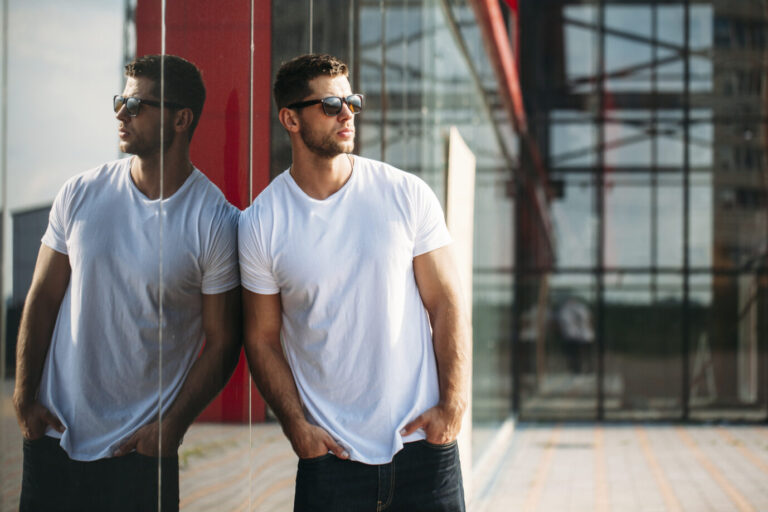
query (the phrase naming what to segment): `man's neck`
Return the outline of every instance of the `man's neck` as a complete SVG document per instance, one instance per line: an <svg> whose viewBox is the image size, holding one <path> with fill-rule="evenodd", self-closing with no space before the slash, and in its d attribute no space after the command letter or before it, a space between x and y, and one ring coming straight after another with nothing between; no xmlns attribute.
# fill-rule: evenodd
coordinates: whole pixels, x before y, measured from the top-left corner
<svg viewBox="0 0 768 512"><path fill-rule="evenodd" d="M350 177L353 169L353 158L348 154L340 154L330 158L326 158L315 155L297 155L294 151L294 159L290 169L290 173L296 183L306 194L315 199L323 200L334 194L343 187Z"/></svg>
<svg viewBox="0 0 768 512"><path fill-rule="evenodd" d="M161 173L159 154L148 157L133 156L131 163L131 178L138 189L149 199L157 199L161 197L161 190L163 198L167 198L173 195L182 185L192 172L193 168L188 155L169 151L164 155L163 172ZM161 188L161 174L163 178Z"/></svg>

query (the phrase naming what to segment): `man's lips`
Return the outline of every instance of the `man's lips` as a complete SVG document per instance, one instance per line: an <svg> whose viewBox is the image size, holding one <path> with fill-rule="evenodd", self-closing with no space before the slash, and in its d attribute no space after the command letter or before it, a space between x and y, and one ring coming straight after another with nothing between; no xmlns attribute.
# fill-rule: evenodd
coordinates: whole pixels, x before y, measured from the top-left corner
<svg viewBox="0 0 768 512"><path fill-rule="evenodd" d="M337 134L341 136L341 137L348 138L354 137L356 131L352 128L345 128L343 129L338 131Z"/></svg>

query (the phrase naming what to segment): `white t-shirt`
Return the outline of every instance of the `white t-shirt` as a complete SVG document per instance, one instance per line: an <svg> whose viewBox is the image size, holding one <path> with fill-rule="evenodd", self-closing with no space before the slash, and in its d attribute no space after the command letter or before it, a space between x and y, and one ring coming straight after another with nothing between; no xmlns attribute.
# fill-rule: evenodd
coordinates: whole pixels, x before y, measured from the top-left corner
<svg viewBox="0 0 768 512"><path fill-rule="evenodd" d="M61 419L67 430L62 435L50 429L48 435L61 438L61 447L75 460L93 460L111 456L120 443L157 416L159 393L159 263L162 248L163 273L162 398L164 412L173 403L202 345L202 294L219 294L238 286L237 241L238 210L227 202L221 191L196 168L176 193L163 201L162 245L159 200L150 200L138 190L130 176L130 157L105 164L68 180L55 199L42 244L68 256L72 274L59 311L40 386L40 401Z"/></svg>
<svg viewBox="0 0 768 512"><path fill-rule="evenodd" d="M353 173L342 188L324 201L311 198L300 189L287 170L278 176L241 216L239 234L240 260L243 287L258 294L281 294L283 312L282 341L308 420L328 431L350 453L351 459L374 465L389 462L405 442L425 438L423 431L403 439L399 431L411 420L438 402L439 391L431 328L414 278L413 258L451 243L439 202L430 188L420 178L373 160L355 157Z"/></svg>

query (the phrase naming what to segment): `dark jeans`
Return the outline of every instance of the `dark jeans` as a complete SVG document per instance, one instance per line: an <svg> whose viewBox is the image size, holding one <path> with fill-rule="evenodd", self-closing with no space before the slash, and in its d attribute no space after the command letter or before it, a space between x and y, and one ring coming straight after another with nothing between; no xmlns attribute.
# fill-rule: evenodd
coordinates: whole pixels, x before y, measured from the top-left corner
<svg viewBox="0 0 768 512"><path fill-rule="evenodd" d="M331 454L316 458L299 460L297 473L294 512L328 511L339 512L395 511L412 512L461 512L465 510L463 486L457 445L455 441L446 445L432 445L423 440L406 444L390 463L381 465L369 465L354 461L342 460Z"/></svg>
<svg viewBox="0 0 768 512"><path fill-rule="evenodd" d="M134 452L121 457L109 458L86 462L72 460L60 446L59 440L44 435L41 439L30 441L24 439L23 452L24 457L20 508L20 512L69 512L80 511L141 512L158 510L158 458L144 456ZM178 457L162 458L162 511L179 511Z"/></svg>

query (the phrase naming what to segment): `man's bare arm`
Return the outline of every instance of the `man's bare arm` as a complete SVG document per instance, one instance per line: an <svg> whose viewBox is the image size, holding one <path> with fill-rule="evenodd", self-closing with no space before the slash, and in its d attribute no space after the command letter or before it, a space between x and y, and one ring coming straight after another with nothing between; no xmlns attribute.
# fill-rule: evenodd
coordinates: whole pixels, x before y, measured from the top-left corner
<svg viewBox="0 0 768 512"><path fill-rule="evenodd" d="M408 435L420 428L426 432L428 443L443 444L456 439L460 430L462 417L468 405L468 389L471 342L470 330L466 308L461 292L460 284L451 249L447 246L416 257L413 262L416 281L422 300L428 312L433 331L433 342L437 362L440 396L439 403L409 423L403 430L403 435Z"/></svg>
<svg viewBox="0 0 768 512"><path fill-rule="evenodd" d="M59 419L39 403L37 396L43 369L61 303L69 283L71 271L68 256L41 244L31 284L26 300L19 329L17 345L16 378L13 400L19 425L24 437L28 439L36 439L42 437L49 425L60 432L65 430Z"/></svg>
<svg viewBox="0 0 768 512"><path fill-rule="evenodd" d="M301 402L293 376L284 354L280 339L282 318L280 294L264 295L243 290L245 338L245 350L253 378L260 392L277 416L286 435L290 441L296 454L301 458L309 458L323 455L331 451L339 458L348 458L349 454L325 430L309 423L305 418Z"/></svg>
<svg viewBox="0 0 768 512"><path fill-rule="evenodd" d="M241 293L239 287L223 293L211 295L203 295L202 321L205 338L205 344L201 353L194 363L177 397L170 408L162 419L162 426L156 421L142 427L115 452L116 457L135 450L142 454L152 456L170 456L176 454L179 445L186 431L194 420L211 400L215 397L228 381L238 362L242 339L241 334ZM162 431L162 452L158 452L158 435Z"/></svg>

